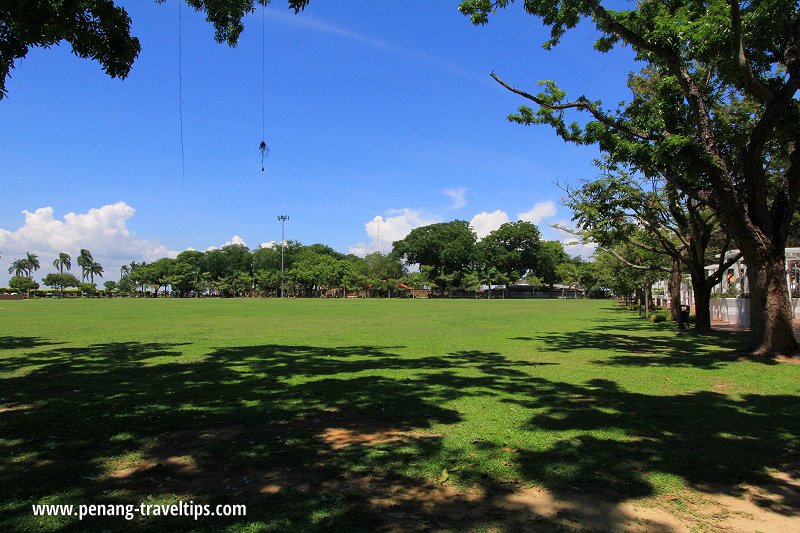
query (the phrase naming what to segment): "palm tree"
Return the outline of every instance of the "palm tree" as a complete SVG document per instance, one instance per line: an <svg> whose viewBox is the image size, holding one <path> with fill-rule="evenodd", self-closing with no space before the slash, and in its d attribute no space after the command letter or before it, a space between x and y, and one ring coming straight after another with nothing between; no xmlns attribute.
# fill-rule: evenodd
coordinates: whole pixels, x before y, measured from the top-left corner
<svg viewBox="0 0 800 533"><path fill-rule="evenodd" d="M27 258L26 259L28 267L28 276L30 277L33 271L39 270L40 266L40 261L39 263L38 255L27 252Z"/></svg>
<svg viewBox="0 0 800 533"><path fill-rule="evenodd" d="M65 268L68 272L71 268L71 256L64 252L60 252L57 259L53 261L53 266L59 270L59 273L63 274Z"/></svg>
<svg viewBox="0 0 800 533"><path fill-rule="evenodd" d="M90 251L86 249L80 249L79 257L77 259L77 264L81 267L82 271L81 276L81 280L84 281L89 274L88 273L90 267L94 261L92 255Z"/></svg>
<svg viewBox="0 0 800 533"><path fill-rule="evenodd" d="M93 261L88 267L87 272L90 278L90 282L94 284L94 276L96 275L100 277L103 277L104 268L97 262Z"/></svg>
<svg viewBox="0 0 800 533"><path fill-rule="evenodd" d="M26 259L21 259L15 258L8 269L8 273L18 277L22 277L23 275L27 273L28 268Z"/></svg>

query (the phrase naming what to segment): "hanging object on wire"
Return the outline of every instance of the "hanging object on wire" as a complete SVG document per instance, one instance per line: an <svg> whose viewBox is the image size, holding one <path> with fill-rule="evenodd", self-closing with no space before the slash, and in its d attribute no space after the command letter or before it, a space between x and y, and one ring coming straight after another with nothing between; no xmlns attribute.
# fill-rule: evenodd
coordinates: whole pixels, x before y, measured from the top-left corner
<svg viewBox="0 0 800 533"><path fill-rule="evenodd" d="M269 149L265 141L263 140L262 140L259 146L259 150L261 157L261 170L263 173L264 169L264 162L266 158L267 158L269 153Z"/></svg>
<svg viewBox="0 0 800 533"><path fill-rule="evenodd" d="M270 152L265 140L265 101L266 97L265 84L265 9L266 1L262 5L262 140L259 145L259 150L261 158L261 171L264 172L264 162Z"/></svg>

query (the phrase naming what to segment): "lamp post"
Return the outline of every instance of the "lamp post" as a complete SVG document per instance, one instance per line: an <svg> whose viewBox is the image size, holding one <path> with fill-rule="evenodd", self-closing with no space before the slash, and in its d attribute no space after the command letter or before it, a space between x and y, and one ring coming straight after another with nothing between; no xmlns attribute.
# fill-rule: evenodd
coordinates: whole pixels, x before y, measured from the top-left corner
<svg viewBox="0 0 800 533"><path fill-rule="evenodd" d="M251 297L254 296L255 292L256 283L255 268L255 258L253 258L251 264L252 282Z"/></svg>
<svg viewBox="0 0 800 533"><path fill-rule="evenodd" d="M285 297L284 296L284 247L285 243L284 230L284 226L285 222L289 220L289 216L285 215L279 215L278 219L281 223L281 298Z"/></svg>

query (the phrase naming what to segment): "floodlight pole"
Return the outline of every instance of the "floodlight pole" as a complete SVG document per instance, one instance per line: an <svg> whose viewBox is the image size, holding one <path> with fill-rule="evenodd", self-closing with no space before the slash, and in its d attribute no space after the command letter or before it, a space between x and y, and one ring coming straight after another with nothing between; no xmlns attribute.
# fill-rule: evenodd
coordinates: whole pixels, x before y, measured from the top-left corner
<svg viewBox="0 0 800 533"><path fill-rule="evenodd" d="M285 222L289 220L289 216L285 215L279 215L278 219L281 223L282 232L281 235L281 298L285 297L284 296L284 246L285 242L284 231L284 226Z"/></svg>

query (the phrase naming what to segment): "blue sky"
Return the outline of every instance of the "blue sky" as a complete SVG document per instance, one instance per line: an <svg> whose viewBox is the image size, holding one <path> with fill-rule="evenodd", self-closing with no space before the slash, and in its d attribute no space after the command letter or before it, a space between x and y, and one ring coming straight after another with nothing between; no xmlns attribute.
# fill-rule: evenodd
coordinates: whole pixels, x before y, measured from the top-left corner
<svg viewBox="0 0 800 533"><path fill-rule="evenodd" d="M115 280L119 263L243 241L251 247L281 239L277 214L289 214L285 236L308 244L321 241L343 252L385 251L414 226L459 218L471 221L480 234L504 221L522 219L536 221L547 238L565 238L543 224L569 220L571 213L559 203L562 193L555 183L594 176L595 149L564 144L546 127L527 128L506 122L505 116L524 102L488 78L492 70L517 87L533 90L538 79L553 79L573 97L582 94L610 105L626 97L625 79L633 64L627 49L601 55L592 51L593 30L580 26L551 53L541 49L548 31L517 5L496 15L486 27L475 27L457 11L457 1L313 1L306 11L296 16L279 0L266 9L266 141L271 151L262 173L258 149L262 127L261 12L248 17L238 48L214 43L212 27L200 15L183 5L182 58L185 179L181 167L178 95L178 8L175 2L123 1L143 49L127 80L112 80L93 62L74 57L67 46L34 50L16 66L8 83L10 97L0 102L0 155L4 202L0 215L0 283L11 259L31 250L49 264L60 249L75 254L80 247L90 248Z"/></svg>

